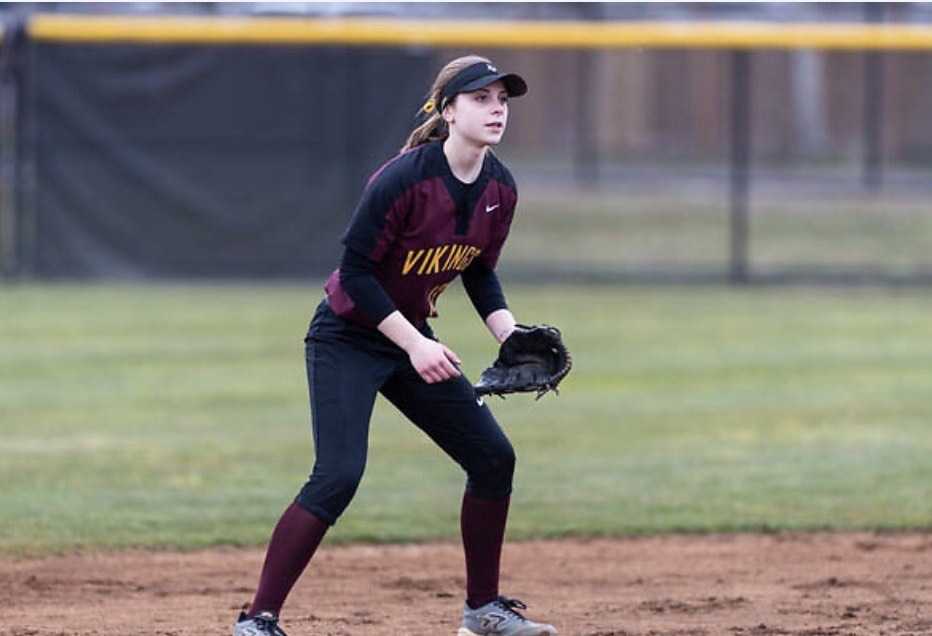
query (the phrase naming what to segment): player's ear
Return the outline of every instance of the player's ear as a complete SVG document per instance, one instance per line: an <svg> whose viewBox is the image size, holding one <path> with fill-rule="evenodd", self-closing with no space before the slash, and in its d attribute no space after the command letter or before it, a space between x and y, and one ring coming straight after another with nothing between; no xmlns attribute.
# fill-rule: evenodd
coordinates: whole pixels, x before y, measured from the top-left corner
<svg viewBox="0 0 932 636"><path fill-rule="evenodd" d="M454 123L455 119L454 112L454 107L455 101L450 101L444 108L441 114L444 120L449 124Z"/></svg>

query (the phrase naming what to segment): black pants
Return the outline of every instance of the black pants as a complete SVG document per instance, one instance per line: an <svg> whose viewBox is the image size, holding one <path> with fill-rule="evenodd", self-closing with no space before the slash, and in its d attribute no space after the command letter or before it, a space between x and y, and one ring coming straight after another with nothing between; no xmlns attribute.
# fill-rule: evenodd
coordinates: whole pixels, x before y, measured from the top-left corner
<svg viewBox="0 0 932 636"><path fill-rule="evenodd" d="M515 459L513 448L489 409L478 399L470 382L463 376L429 385L415 371L406 354L378 331L355 325L335 315L324 300L313 317L306 340L306 358L316 460L312 473L295 501L331 526L349 505L363 474L367 456L369 423L376 396L380 392L463 468L467 476L466 492L480 499L502 499L511 493Z"/></svg>

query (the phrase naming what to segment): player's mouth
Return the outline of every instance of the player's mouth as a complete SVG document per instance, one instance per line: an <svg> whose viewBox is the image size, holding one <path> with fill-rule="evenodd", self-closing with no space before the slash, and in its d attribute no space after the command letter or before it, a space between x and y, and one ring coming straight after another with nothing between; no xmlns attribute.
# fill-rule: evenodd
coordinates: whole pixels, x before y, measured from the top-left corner
<svg viewBox="0 0 932 636"><path fill-rule="evenodd" d="M487 124L486 123L486 128L495 131L499 131L503 130L504 124L501 122L495 122Z"/></svg>

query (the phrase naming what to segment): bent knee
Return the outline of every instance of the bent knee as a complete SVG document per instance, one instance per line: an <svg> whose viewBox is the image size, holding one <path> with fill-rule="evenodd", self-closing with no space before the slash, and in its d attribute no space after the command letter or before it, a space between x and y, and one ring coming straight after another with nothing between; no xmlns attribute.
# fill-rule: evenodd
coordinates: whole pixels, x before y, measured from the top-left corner
<svg viewBox="0 0 932 636"><path fill-rule="evenodd" d="M468 472L467 490L471 495L484 499L498 499L511 494L516 461L516 453L506 438L502 443L497 445L493 453L488 456L481 467Z"/></svg>
<svg viewBox="0 0 932 636"><path fill-rule="evenodd" d="M501 445L499 452L495 456L493 460L493 465L498 473L506 477L510 480L513 476L516 464L516 455L513 447L506 439L505 444Z"/></svg>
<svg viewBox="0 0 932 636"><path fill-rule="evenodd" d="M324 471L316 467L297 497L299 505L319 516L331 525L338 519L349 505L357 490L363 474L364 466L346 465L334 470Z"/></svg>

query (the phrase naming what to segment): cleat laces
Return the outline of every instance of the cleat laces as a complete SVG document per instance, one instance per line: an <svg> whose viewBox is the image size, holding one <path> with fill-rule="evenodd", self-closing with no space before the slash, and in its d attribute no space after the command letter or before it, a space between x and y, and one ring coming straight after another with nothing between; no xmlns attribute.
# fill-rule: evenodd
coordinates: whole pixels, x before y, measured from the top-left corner
<svg viewBox="0 0 932 636"><path fill-rule="evenodd" d="M283 630L278 625L278 618L272 614L267 612L262 612L252 618L257 627L268 632L272 636L287 636Z"/></svg>
<svg viewBox="0 0 932 636"><path fill-rule="evenodd" d="M526 610L528 606L523 602L517 599L513 599L501 596L494 603L505 611L516 616L523 621L527 620L517 609Z"/></svg>

